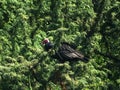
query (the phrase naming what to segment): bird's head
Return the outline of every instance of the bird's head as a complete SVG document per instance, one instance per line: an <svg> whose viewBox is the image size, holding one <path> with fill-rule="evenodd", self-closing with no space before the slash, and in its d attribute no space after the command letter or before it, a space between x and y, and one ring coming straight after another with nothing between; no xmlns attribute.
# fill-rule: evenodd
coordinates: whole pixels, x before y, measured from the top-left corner
<svg viewBox="0 0 120 90"><path fill-rule="evenodd" d="M44 39L42 43L44 44L44 48L47 52L48 51L52 48L53 48L54 45L52 44L48 38Z"/></svg>
<svg viewBox="0 0 120 90"><path fill-rule="evenodd" d="M48 38L45 38L42 43L45 44L49 43L50 42Z"/></svg>

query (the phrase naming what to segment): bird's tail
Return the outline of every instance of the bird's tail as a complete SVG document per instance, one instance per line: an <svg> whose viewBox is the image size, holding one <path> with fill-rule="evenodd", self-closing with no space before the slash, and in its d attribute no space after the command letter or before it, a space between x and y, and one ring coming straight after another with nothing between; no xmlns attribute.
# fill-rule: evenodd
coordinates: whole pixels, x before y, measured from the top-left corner
<svg viewBox="0 0 120 90"><path fill-rule="evenodd" d="M85 57L84 56L83 61L87 63L89 60L89 58Z"/></svg>

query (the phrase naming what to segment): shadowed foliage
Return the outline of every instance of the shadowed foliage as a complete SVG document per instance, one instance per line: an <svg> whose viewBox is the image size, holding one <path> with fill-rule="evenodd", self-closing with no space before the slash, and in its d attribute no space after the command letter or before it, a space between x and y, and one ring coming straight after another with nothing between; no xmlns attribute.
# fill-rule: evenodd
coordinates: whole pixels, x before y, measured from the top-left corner
<svg viewBox="0 0 120 90"><path fill-rule="evenodd" d="M0 0L0 90L120 90L120 0ZM42 42L44 38L49 38L52 43L53 41L55 50L58 50L61 42L69 42L76 51L84 53L85 56L89 56L90 60L88 63L81 62L81 61L72 62L65 61L64 63L60 63L58 60L51 57L55 52L53 49L48 52L45 51Z"/></svg>

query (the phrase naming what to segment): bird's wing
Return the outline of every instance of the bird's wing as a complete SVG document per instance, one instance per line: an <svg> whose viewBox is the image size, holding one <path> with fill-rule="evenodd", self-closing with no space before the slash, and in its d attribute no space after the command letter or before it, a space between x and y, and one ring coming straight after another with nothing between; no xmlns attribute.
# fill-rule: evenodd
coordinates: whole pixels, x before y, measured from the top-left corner
<svg viewBox="0 0 120 90"><path fill-rule="evenodd" d="M60 54L61 55L65 58L70 59L76 59L81 57L79 56L74 52L65 51L61 51Z"/></svg>
<svg viewBox="0 0 120 90"><path fill-rule="evenodd" d="M62 57L68 59L83 59L84 57L85 56L81 54L69 46L70 45L63 44L60 48L59 52Z"/></svg>

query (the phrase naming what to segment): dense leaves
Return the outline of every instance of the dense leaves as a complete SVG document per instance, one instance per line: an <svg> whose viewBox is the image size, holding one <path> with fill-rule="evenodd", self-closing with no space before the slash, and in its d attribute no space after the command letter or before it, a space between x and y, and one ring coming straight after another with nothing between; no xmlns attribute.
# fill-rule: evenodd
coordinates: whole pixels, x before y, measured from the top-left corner
<svg viewBox="0 0 120 90"><path fill-rule="evenodd" d="M1 0L0 3L0 64L0 89L3 90L100 90L119 90L120 88L120 41L120 0ZM90 57L90 62L84 63L79 61L71 63L72 62L66 62L62 64L57 61L57 60L50 57L55 51L46 52L43 48L42 40L47 37L55 44L55 50L59 45L61 41L66 41L72 44L78 50Z"/></svg>

